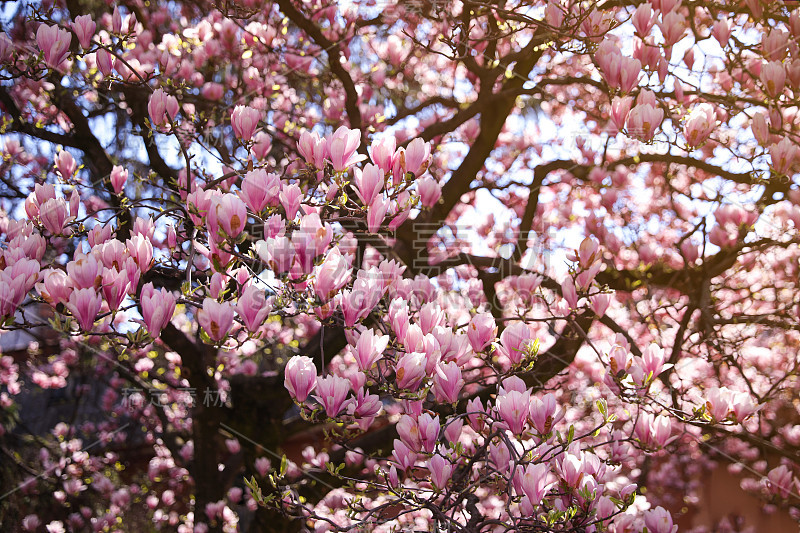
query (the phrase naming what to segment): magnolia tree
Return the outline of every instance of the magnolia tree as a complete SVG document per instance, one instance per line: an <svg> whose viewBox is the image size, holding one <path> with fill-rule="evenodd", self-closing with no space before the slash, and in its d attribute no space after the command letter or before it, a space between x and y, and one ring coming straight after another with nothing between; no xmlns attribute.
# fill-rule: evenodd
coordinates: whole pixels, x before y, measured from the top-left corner
<svg viewBox="0 0 800 533"><path fill-rule="evenodd" d="M800 133L800 13L780 2L621 1L352 1L109 2L51 0L7 5L0 42L0 103L2 107L0 335L0 444L3 452L0 521L10 531L230 531L673 532L699 510L703 473L729 467L766 510L800 516L799 419ZM53 415L53 397L67 405Z"/></svg>

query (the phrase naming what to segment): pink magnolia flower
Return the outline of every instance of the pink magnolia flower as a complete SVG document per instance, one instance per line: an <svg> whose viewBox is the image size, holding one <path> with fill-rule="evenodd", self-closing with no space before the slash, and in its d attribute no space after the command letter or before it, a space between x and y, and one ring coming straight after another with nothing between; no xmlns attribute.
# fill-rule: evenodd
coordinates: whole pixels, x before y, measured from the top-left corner
<svg viewBox="0 0 800 533"><path fill-rule="evenodd" d="M400 342L404 342L410 324L409 315L408 303L401 298L397 297L391 301L388 311L388 316L390 323L392 329L395 333Z"/></svg>
<svg viewBox="0 0 800 533"><path fill-rule="evenodd" d="M318 169L324 168L324 162L328 152L328 143L327 139L321 138L316 132L310 132L306 130L302 132L297 144L298 151L305 161Z"/></svg>
<svg viewBox="0 0 800 533"><path fill-rule="evenodd" d="M575 281L577 287L583 290L588 289L591 285L597 274L602 266L602 263L596 262L589 268L581 272L576 276Z"/></svg>
<svg viewBox="0 0 800 533"><path fill-rule="evenodd" d="M417 423L422 450L428 453L432 453L435 448L438 441L441 430L440 420L438 415L434 417L427 413L424 413L417 418Z"/></svg>
<svg viewBox="0 0 800 533"><path fill-rule="evenodd" d="M676 11L671 11L662 16L662 22L658 23L665 40L664 46L667 47L671 46L679 41L682 37L686 28L686 21L684 16Z"/></svg>
<svg viewBox="0 0 800 533"><path fill-rule="evenodd" d="M294 247L289 239L284 236L269 239L258 241L255 247L257 256L272 270L277 274L282 274L288 272L291 268L295 258Z"/></svg>
<svg viewBox="0 0 800 533"><path fill-rule="evenodd" d="M577 291L574 280L570 274L567 274L561 285L561 293L563 297L570 309L576 309L577 307L579 297Z"/></svg>
<svg viewBox="0 0 800 533"><path fill-rule="evenodd" d="M80 196L77 189L73 189L70 195L69 202L69 212L71 217L77 217L79 212L80 204Z"/></svg>
<svg viewBox="0 0 800 533"><path fill-rule="evenodd" d="M698 245L693 241L689 239L683 241L680 248L683 256L687 264L691 265L695 263L699 256L699 250Z"/></svg>
<svg viewBox="0 0 800 533"><path fill-rule="evenodd" d="M763 112L758 112L753 115L751 126L751 129L755 138L761 146L768 146L770 143L771 137L766 116Z"/></svg>
<svg viewBox="0 0 800 533"><path fill-rule="evenodd" d="M199 323L208 335L212 341L219 341L227 335L233 325L234 313L233 306L228 302L218 302L210 298L206 298L203 303L203 307L197 313L197 319Z"/></svg>
<svg viewBox="0 0 800 533"><path fill-rule="evenodd" d="M657 19L653 12L652 6L648 3L645 3L638 6L631 20L636 30L640 37L645 37L650 34L650 32Z"/></svg>
<svg viewBox="0 0 800 533"><path fill-rule="evenodd" d="M416 420L411 416L407 414L403 414L397 424L396 428L398 435L404 444L411 450L418 452L422 450L422 442L419 427Z"/></svg>
<svg viewBox="0 0 800 533"><path fill-rule="evenodd" d="M128 170L120 166L114 166L110 175L110 179L114 192L118 194L121 192L128 178Z"/></svg>
<svg viewBox="0 0 800 533"><path fill-rule="evenodd" d="M629 93L632 89L638 85L640 75L642 66L640 60L623 56L620 58L619 69L619 87L622 93Z"/></svg>
<svg viewBox="0 0 800 533"><path fill-rule="evenodd" d="M208 82L203 85L201 92L202 96L207 99L213 101L217 101L221 100L224 94L225 90L224 86L218 83L212 82ZM166 67L165 70L169 70Z"/></svg>
<svg viewBox="0 0 800 533"><path fill-rule="evenodd" d="M613 298L613 293L600 293L592 295L589 299L590 301L590 305L592 309L598 317L603 317L605 314Z"/></svg>
<svg viewBox="0 0 800 533"><path fill-rule="evenodd" d="M481 352L494 341L497 329L493 316L488 313L481 313L474 316L467 327L467 334L470 344L475 352Z"/></svg>
<svg viewBox="0 0 800 533"><path fill-rule="evenodd" d="M714 130L717 124L716 113L713 106L707 103L702 103L694 108L689 116L684 128L684 133L688 147L695 148L704 142Z"/></svg>
<svg viewBox="0 0 800 533"><path fill-rule="evenodd" d="M389 212L393 218L388 224L388 228L391 232L397 230L408 218L414 205L409 191L404 191L399 194L390 207L390 211Z"/></svg>
<svg viewBox="0 0 800 533"><path fill-rule="evenodd" d="M786 72L782 63L778 61L772 61L761 65L760 79L763 83L764 89L768 96L775 98L783 92L785 86L786 76Z"/></svg>
<svg viewBox="0 0 800 533"><path fill-rule="evenodd" d="M350 381L345 378L333 375L325 377L316 377L317 384L315 397L324 408L327 415L332 418L336 417L342 410L345 402L350 391Z"/></svg>
<svg viewBox="0 0 800 533"><path fill-rule="evenodd" d="M90 246L95 247L103 244L111 239L113 229L110 224L97 224L88 232L88 242Z"/></svg>
<svg viewBox="0 0 800 533"><path fill-rule="evenodd" d="M225 445L229 453L234 454L238 453L241 449L241 445L237 439L225 439Z"/></svg>
<svg viewBox="0 0 800 533"><path fill-rule="evenodd" d="M56 199L56 194L54 185L47 183L36 183L34 189L33 195L35 199L35 203L40 206L50 199Z"/></svg>
<svg viewBox="0 0 800 533"><path fill-rule="evenodd" d="M25 531L31 532L35 531L39 528L41 524L41 520L35 515L28 515L23 518L22 522L22 526Z"/></svg>
<svg viewBox="0 0 800 533"><path fill-rule="evenodd" d="M346 326L352 327L359 321L364 319L378 303L383 295L383 291L382 286L378 280L372 279L359 278L354 282L352 291L346 290L342 292L341 304Z"/></svg>
<svg viewBox="0 0 800 533"><path fill-rule="evenodd" d="M317 370L311 357L295 355L287 363L284 370L285 377L284 385L294 399L299 402L304 402L308 396L317 386Z"/></svg>
<svg viewBox="0 0 800 533"><path fill-rule="evenodd" d="M131 258L133 258L136 264L142 273L146 272L151 268L153 261L153 244L148 238L141 234L136 234L126 241L126 248Z"/></svg>
<svg viewBox="0 0 800 533"><path fill-rule="evenodd" d="M69 55L69 47L71 42L72 36L69 31L60 29L57 25L49 26L45 24L41 24L37 29L36 38L37 44L44 53L45 63L51 68L58 69Z"/></svg>
<svg viewBox="0 0 800 533"><path fill-rule="evenodd" d="M450 421L444 429L444 436L448 443L454 444L458 442L463 430L464 421L462 418L458 418Z"/></svg>
<svg viewBox="0 0 800 533"><path fill-rule="evenodd" d="M396 156L396 139L392 136L388 136L372 143L370 150L371 159L383 173L387 173L391 171L394 165Z"/></svg>
<svg viewBox="0 0 800 533"><path fill-rule="evenodd" d="M166 93L163 89L159 88L154 91L151 95L148 104L148 110L152 123L157 127L165 126L169 120L174 120L178 113L179 109L179 104L177 98Z"/></svg>
<svg viewBox="0 0 800 533"><path fill-rule="evenodd" d="M437 400L444 403L456 403L459 398L459 394L465 383L460 368L456 363L451 361L447 363L441 362L436 365L435 369L435 373L433 377L434 391Z"/></svg>
<svg viewBox="0 0 800 533"><path fill-rule="evenodd" d="M90 15L80 15L82 16L77 16L71 26L78 39L80 44L83 49L88 50L91 46L91 40L94 35L96 28L96 24Z"/></svg>
<svg viewBox="0 0 800 533"><path fill-rule="evenodd" d="M392 202L379 196L375 198L369 206L367 216L367 221L368 231L371 233L377 233L385 219L386 213Z"/></svg>
<svg viewBox="0 0 800 533"><path fill-rule="evenodd" d="M511 362L514 365L520 364L527 355L534 343L533 334L530 327L525 322L517 321L506 327L500 337L500 344L499 351L505 355Z"/></svg>
<svg viewBox="0 0 800 533"><path fill-rule="evenodd" d="M468 421L471 428L479 433L482 430L485 424L486 416L485 417L486 411L480 399L481 398L473 398L467 402L466 411Z"/></svg>
<svg viewBox="0 0 800 533"><path fill-rule="evenodd" d="M220 230L228 237L234 239L238 237L242 232L247 222L247 215L245 203L236 195L232 193L225 193L227 194L212 198L211 205L208 216L209 229L214 233Z"/></svg>
<svg viewBox="0 0 800 533"><path fill-rule="evenodd" d="M508 471L510 464L510 453L506 445L502 440L498 444L490 443L489 452L490 461L499 472L503 473Z"/></svg>
<svg viewBox="0 0 800 533"><path fill-rule="evenodd" d="M132 257L128 257L125 261L125 263L123 267L128 274L128 278L131 283L130 288L134 288L139 286L139 279L141 276L142 272L136 264L136 262Z"/></svg>
<svg viewBox="0 0 800 533"><path fill-rule="evenodd" d="M679 80L675 80L674 87L675 97L678 103L682 104L682 105L686 103L685 91L683 84ZM685 60L688 64L694 62L689 60L691 58L686 58Z"/></svg>
<svg viewBox="0 0 800 533"><path fill-rule="evenodd" d="M323 224L317 212L312 212L300 218L299 228L292 232L291 240L295 250L299 266L304 274L310 274L314 267L314 259L325 252L333 237L333 228L327 223Z"/></svg>
<svg viewBox="0 0 800 533"><path fill-rule="evenodd" d="M23 257L18 257L14 262L6 267L3 271L6 275L15 280L19 279L26 292L32 288L39 278L40 272L40 265L38 261L34 259L30 259Z"/></svg>
<svg viewBox="0 0 800 533"><path fill-rule="evenodd" d="M547 483L551 477L549 467L544 463L538 464L528 464L524 469L520 466L517 471L516 475L520 478L518 482L522 491L533 506L540 504L553 485L553 483Z"/></svg>
<svg viewBox="0 0 800 533"><path fill-rule="evenodd" d="M650 384L654 378L658 376L664 371L672 367L672 364L665 364L666 357L663 348L652 342L644 351L641 358L639 357L635 358L635 364L630 368L630 373L637 386L642 387Z"/></svg>
<svg viewBox="0 0 800 533"><path fill-rule="evenodd" d="M220 501L207 503L205 507L205 513L208 518L212 520L223 515L224 512L227 508L224 500L218 500Z"/></svg>
<svg viewBox="0 0 800 533"><path fill-rule="evenodd" d="M712 28L712 34L722 47L726 46L729 40L731 33L731 26L729 21L724 19L725 20L719 20L715 22Z"/></svg>
<svg viewBox="0 0 800 533"><path fill-rule="evenodd" d="M365 155L356 153L361 141L361 132L358 130L351 130L342 125L334 133L328 142L329 158L335 171L343 171L356 164L366 159Z"/></svg>
<svg viewBox="0 0 800 533"><path fill-rule="evenodd" d="M16 309L22 302L26 293L26 289L24 284L24 280L22 276L13 278L5 271L0 271L0 317L7 317L13 315Z"/></svg>
<svg viewBox="0 0 800 533"><path fill-rule="evenodd" d="M16 309L22 302L26 296L27 292L32 288L38 278L39 273L38 268L38 262L34 260L21 259L11 267L0 271L0 316L7 317L13 314ZM23 267L18 269L19 265Z"/></svg>
<svg viewBox="0 0 800 533"><path fill-rule="evenodd" d="M652 342L644 351L641 360L643 370L647 373L652 373L653 376L658 376L662 371L672 367L672 365L665 365L666 356L663 348Z"/></svg>
<svg viewBox="0 0 800 533"><path fill-rule="evenodd" d="M584 475L586 465L579 456L572 453L565 453L556 464L556 469L560 477L569 487L576 488L579 486Z"/></svg>
<svg viewBox="0 0 800 533"><path fill-rule="evenodd" d="M99 284L102 268L99 264L94 254L77 254L74 260L69 262L66 267L69 276L76 288L96 288Z"/></svg>
<svg viewBox="0 0 800 533"><path fill-rule="evenodd" d="M77 164L69 151L61 150L55 157L55 165L61 176L68 179L72 177L77 168Z"/></svg>
<svg viewBox="0 0 800 533"><path fill-rule="evenodd" d="M115 311L119 308L127 293L129 285L129 279L126 271L120 272L113 268L103 270L102 278L103 294L110 310Z"/></svg>
<svg viewBox="0 0 800 533"><path fill-rule="evenodd" d="M789 33L777 28L773 28L763 37L761 45L763 56L771 61L780 61L785 57L789 40Z"/></svg>
<svg viewBox="0 0 800 533"><path fill-rule="evenodd" d="M655 508L657 509L645 511L644 518L645 525L650 533L674 533L678 530L678 526L673 524L672 518L669 512L662 507L659 506Z"/></svg>
<svg viewBox="0 0 800 533"><path fill-rule="evenodd" d="M251 148L251 150L258 160L263 160L269 155L272 145L271 137L266 132L257 132L254 136L254 143Z"/></svg>
<svg viewBox="0 0 800 533"><path fill-rule="evenodd" d="M98 49L95 55L96 61L98 68L104 76L109 76L114 68L116 63L116 59L111 53L104 49Z"/></svg>
<svg viewBox="0 0 800 533"><path fill-rule="evenodd" d="M774 171L780 174L788 174L797 161L799 149L788 137L784 137L780 142L773 144L770 148L770 154Z"/></svg>
<svg viewBox="0 0 800 533"><path fill-rule="evenodd" d="M122 13L120 13L118 6L115 6L113 11L111 15L111 31L114 33L118 33L122 32Z"/></svg>
<svg viewBox="0 0 800 533"><path fill-rule="evenodd" d="M359 368L363 372L368 372L378 360L382 358L389 341L389 336L377 334L371 329L366 329L360 336L355 346L354 355Z"/></svg>
<svg viewBox="0 0 800 533"><path fill-rule="evenodd" d="M530 401L530 391L521 392L513 390L507 392L503 395L498 395L496 403L495 409L500 417L505 423L510 431L516 435L520 435L524 431L526 422L528 417L528 409Z"/></svg>
<svg viewBox="0 0 800 533"><path fill-rule="evenodd" d="M628 116L626 124L628 134L643 141L650 141L663 120L664 113L662 109L648 103L649 104L639 104L632 109Z"/></svg>
<svg viewBox="0 0 800 533"><path fill-rule="evenodd" d="M429 302L421 306L419 314L418 324L423 334L427 334L432 332L444 322L445 318L445 314L439 305L433 302Z"/></svg>
<svg viewBox="0 0 800 533"><path fill-rule="evenodd" d="M437 453L428 461L428 468L431 474L431 479L435 487L442 490L447 484L452 474L453 468L449 461Z"/></svg>
<svg viewBox="0 0 800 533"><path fill-rule="evenodd" d="M425 366L426 358L424 353L413 352L404 354L395 364L396 378L398 388L403 389L416 390L425 376Z"/></svg>
<svg viewBox="0 0 800 533"><path fill-rule="evenodd" d="M93 249L93 253L102 264L107 268L115 268L119 271L124 270L125 262L129 254L124 244L120 241L116 239L111 239L101 243L97 243Z"/></svg>
<svg viewBox="0 0 800 533"><path fill-rule="evenodd" d="M314 272L315 281L314 286L315 293L322 302L327 302L343 287L347 284L351 277L352 271L348 257L342 255L338 246L332 249L326 256L322 264L315 267Z"/></svg>
<svg viewBox="0 0 800 533"><path fill-rule="evenodd" d="M709 233L709 242L721 248L732 248L736 246L738 239L736 231L730 231L716 224Z"/></svg>
<svg viewBox="0 0 800 533"><path fill-rule="evenodd" d="M498 396L503 395L511 391L515 391L523 393L528 390L526 385L524 381L518 376L513 376L513 375L505 379L504 379L498 387Z"/></svg>
<svg viewBox="0 0 800 533"><path fill-rule="evenodd" d="M645 412L640 414L640 416L634 428L634 435L643 445L649 449L658 449L665 446L677 438L671 436L671 421L667 416L661 415L654 417L651 413Z"/></svg>
<svg viewBox="0 0 800 533"><path fill-rule="evenodd" d="M441 187L435 179L431 177L426 177L417 181L417 185L421 203L424 207L429 208L434 207L441 197L442 193Z"/></svg>
<svg viewBox="0 0 800 533"><path fill-rule="evenodd" d="M283 183L279 196L281 205L284 207L287 219L290 220L294 219L300 207L302 192L300 188L297 184L289 184Z"/></svg>
<svg viewBox="0 0 800 533"><path fill-rule="evenodd" d="M617 40L609 37L603 40L598 47L594 56L595 60L605 79L609 86L614 87L619 87L619 83L620 63L622 58Z"/></svg>
<svg viewBox="0 0 800 533"><path fill-rule="evenodd" d="M236 136L243 141L251 141L261 118L261 112L248 106L237 105L231 113L231 124Z"/></svg>
<svg viewBox="0 0 800 533"><path fill-rule="evenodd" d="M66 201L62 198L46 200L39 208L39 218L43 227L54 235L62 235L67 224L71 219Z"/></svg>
<svg viewBox="0 0 800 533"><path fill-rule="evenodd" d="M238 194L248 207L255 213L259 213L268 205L274 205L278 200L280 193L280 179L275 173L268 173L262 169L257 169L246 174Z"/></svg>
<svg viewBox="0 0 800 533"><path fill-rule="evenodd" d="M177 233L174 226L170 224L166 228L166 242L170 250L175 250L177 246Z"/></svg>
<svg viewBox="0 0 800 533"><path fill-rule="evenodd" d="M545 21L551 26L558 29L561 25L565 17L564 9L561 7L560 3L553 0L549 0L545 9Z"/></svg>
<svg viewBox="0 0 800 533"><path fill-rule="evenodd" d="M633 102L633 98L629 96L622 97L618 96L615 96L612 102L611 113L612 120L619 131L625 127L626 121L628 116Z"/></svg>
<svg viewBox="0 0 800 533"><path fill-rule="evenodd" d="M419 177L427 169L431 151L430 144L417 137L409 143L402 153L404 164L404 171L408 173L412 173L415 177Z"/></svg>
<svg viewBox="0 0 800 533"><path fill-rule="evenodd" d="M355 397L350 403L347 408L349 414L357 418L370 419L378 415L382 408L382 403L378 395L371 394L362 386L357 390Z"/></svg>
<svg viewBox="0 0 800 533"><path fill-rule="evenodd" d="M0 63L4 63L10 59L12 51L14 48L14 44L5 32L0 32Z"/></svg>
<svg viewBox="0 0 800 533"><path fill-rule="evenodd" d="M152 338L158 338L162 330L170 321L174 313L176 305L176 297L165 288L155 289L152 282L143 285L140 297L140 306L143 319L149 333Z"/></svg>
<svg viewBox="0 0 800 533"><path fill-rule="evenodd" d="M737 422L740 423L748 418L760 409L748 392L734 392L731 400L733 415Z"/></svg>
<svg viewBox="0 0 800 533"><path fill-rule="evenodd" d="M358 168L354 169L354 183L356 187L356 192L364 206L370 206L380 193L384 185L384 178L383 173L379 167L373 164L367 163L362 170Z"/></svg>
<svg viewBox="0 0 800 533"><path fill-rule="evenodd" d="M35 192L29 194L25 201L24 205L25 211L29 219L33 220L40 215L39 213L41 202ZM36 184L35 187L40 187L41 184ZM55 192L53 188L53 196L55 196Z"/></svg>
<svg viewBox="0 0 800 533"><path fill-rule="evenodd" d="M253 332L257 331L265 321L272 309L271 303L267 301L264 291L258 289L253 283L248 283L237 302L236 309L238 314L248 331Z"/></svg>
<svg viewBox="0 0 800 533"><path fill-rule="evenodd" d="M769 471L767 475L767 486L771 493L778 495L782 498L788 498L792 490L792 485L793 475L791 470L785 465L781 465Z"/></svg>
<svg viewBox="0 0 800 533"><path fill-rule="evenodd" d="M730 390L725 387L715 387L708 390L705 394L705 402L704 404L706 411L714 421L719 422L723 421L727 419L732 409L732 404L733 396Z"/></svg>
<svg viewBox="0 0 800 533"><path fill-rule="evenodd" d="M7 250L5 254L7 264L11 262L12 255L17 254L37 261L41 261L47 249L47 242L39 233L34 233L25 237L19 236L10 240ZM795 225L800 227L800 224Z"/></svg>
<svg viewBox="0 0 800 533"><path fill-rule="evenodd" d="M59 303L65 304L69 299L70 295L73 290L73 283L71 277L67 275L64 271L56 269L47 269L43 275L43 281L36 286L38 291L46 300L55 305Z"/></svg>
<svg viewBox="0 0 800 533"><path fill-rule="evenodd" d="M102 301L101 295L93 288L85 288L75 290L71 293L66 307L72 314L83 331L90 331L99 312Z"/></svg>
<svg viewBox="0 0 800 533"><path fill-rule="evenodd" d="M541 435L548 435L552 430L553 426L563 418L564 414L558 405L553 394L547 393L541 399L535 396L531 398L529 409L529 419L534 429Z"/></svg>
<svg viewBox="0 0 800 533"><path fill-rule="evenodd" d="M398 466L403 470L413 467L417 458L417 453L415 452L400 439L394 439L393 444L393 455Z"/></svg>
<svg viewBox="0 0 800 533"><path fill-rule="evenodd" d="M584 238L581 242L577 251L577 259L581 268L583 269L587 269L593 266L600 257L599 250L599 242L591 235Z"/></svg>
<svg viewBox="0 0 800 533"><path fill-rule="evenodd" d="M259 457L254 461L254 466L259 475L263 477L268 473L271 467L271 462L268 458L264 457Z"/></svg>

